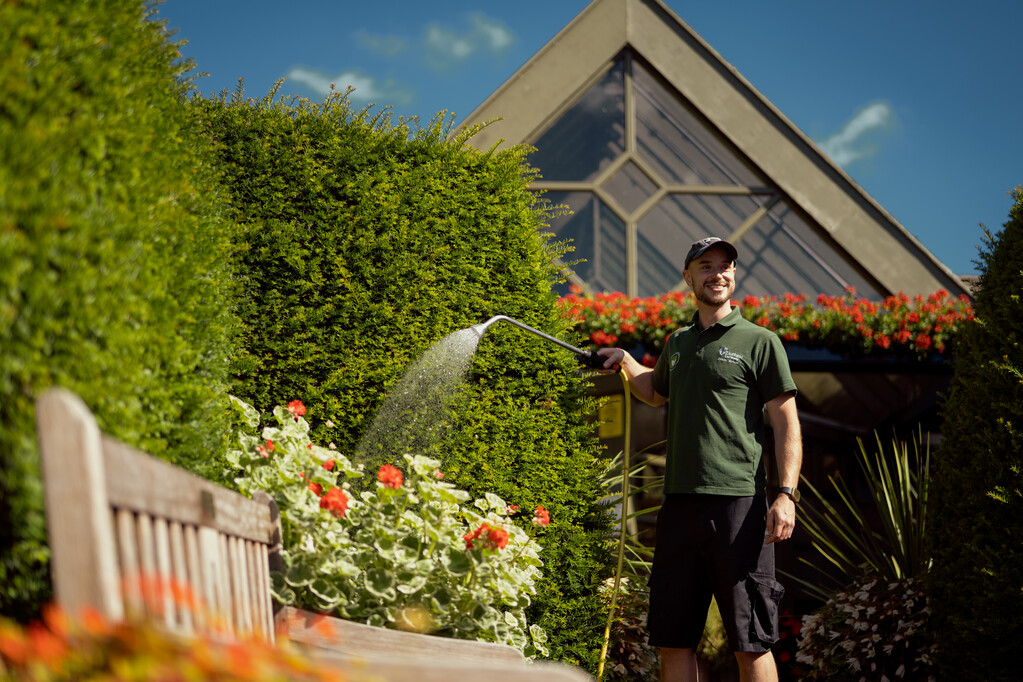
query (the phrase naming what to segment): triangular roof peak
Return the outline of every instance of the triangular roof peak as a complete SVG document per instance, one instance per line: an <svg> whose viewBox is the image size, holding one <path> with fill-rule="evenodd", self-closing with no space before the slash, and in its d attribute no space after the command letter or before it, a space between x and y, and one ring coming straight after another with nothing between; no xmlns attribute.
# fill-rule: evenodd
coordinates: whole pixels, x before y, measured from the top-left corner
<svg viewBox="0 0 1023 682"><path fill-rule="evenodd" d="M470 142L479 148L521 143L534 144L604 78L623 54L633 56L713 128L726 144L778 189L788 209L808 218L817 238L835 248L818 261L834 258L848 262L877 293L928 293L944 288L955 294L970 293L961 279L946 267L761 94L744 77L660 0L594 0L476 109L458 128L490 121ZM628 228L626 244L633 244L633 254L643 250L635 247L635 222L625 215L623 222ZM778 269L786 257L777 255L771 267ZM625 288L635 289L635 272ZM743 231L723 236L744 237ZM626 94L624 108L631 106Z"/></svg>

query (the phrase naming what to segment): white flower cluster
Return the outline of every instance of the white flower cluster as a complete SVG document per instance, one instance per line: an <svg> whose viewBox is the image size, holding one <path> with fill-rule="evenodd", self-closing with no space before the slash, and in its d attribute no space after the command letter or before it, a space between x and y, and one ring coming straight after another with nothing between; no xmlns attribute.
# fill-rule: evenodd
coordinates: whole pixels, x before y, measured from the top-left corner
<svg viewBox="0 0 1023 682"><path fill-rule="evenodd" d="M926 596L917 581L909 579L888 583L875 579L856 585L851 589L834 595L821 609L803 618L796 661L806 668L803 679L847 680L892 682L896 680L934 680L932 663L936 646L929 638L925 627L930 613Z"/></svg>

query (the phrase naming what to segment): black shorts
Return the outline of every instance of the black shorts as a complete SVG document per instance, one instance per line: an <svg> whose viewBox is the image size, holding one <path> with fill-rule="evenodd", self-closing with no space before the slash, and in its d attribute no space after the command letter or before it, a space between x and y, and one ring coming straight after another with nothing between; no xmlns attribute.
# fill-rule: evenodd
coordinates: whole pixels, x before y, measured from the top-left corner
<svg viewBox="0 0 1023 682"><path fill-rule="evenodd" d="M655 554L650 578L649 641L652 646L695 649L702 635L712 594L716 600L732 650L740 652L766 652L778 640L778 604L785 590L775 579L774 545L765 545L767 504L765 496L741 497L684 494L666 496L658 515Z"/></svg>

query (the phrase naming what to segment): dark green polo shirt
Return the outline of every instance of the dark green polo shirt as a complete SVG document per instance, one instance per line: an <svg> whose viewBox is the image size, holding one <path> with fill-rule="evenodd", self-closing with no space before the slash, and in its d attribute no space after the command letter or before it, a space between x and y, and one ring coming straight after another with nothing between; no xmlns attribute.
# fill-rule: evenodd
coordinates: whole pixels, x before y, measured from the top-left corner
<svg viewBox="0 0 1023 682"><path fill-rule="evenodd" d="M704 331L696 324L697 316L669 337L654 369L653 388L668 399L667 462L664 483L665 493L693 493L745 496L764 493L766 476L762 458L764 431L764 404L781 394L796 391L782 343L775 333L745 320L736 307L722 320Z"/></svg>

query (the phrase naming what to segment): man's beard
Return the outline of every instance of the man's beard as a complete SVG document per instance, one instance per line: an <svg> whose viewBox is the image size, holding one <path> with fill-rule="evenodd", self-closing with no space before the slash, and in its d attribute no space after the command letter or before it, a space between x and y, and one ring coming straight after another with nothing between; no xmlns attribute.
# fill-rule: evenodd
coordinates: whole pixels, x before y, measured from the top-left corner
<svg viewBox="0 0 1023 682"><path fill-rule="evenodd" d="M694 291L694 295L697 300L707 305L717 307L730 303L731 298L734 292L734 284L725 283L725 290L720 293L708 291L706 281L700 288Z"/></svg>

